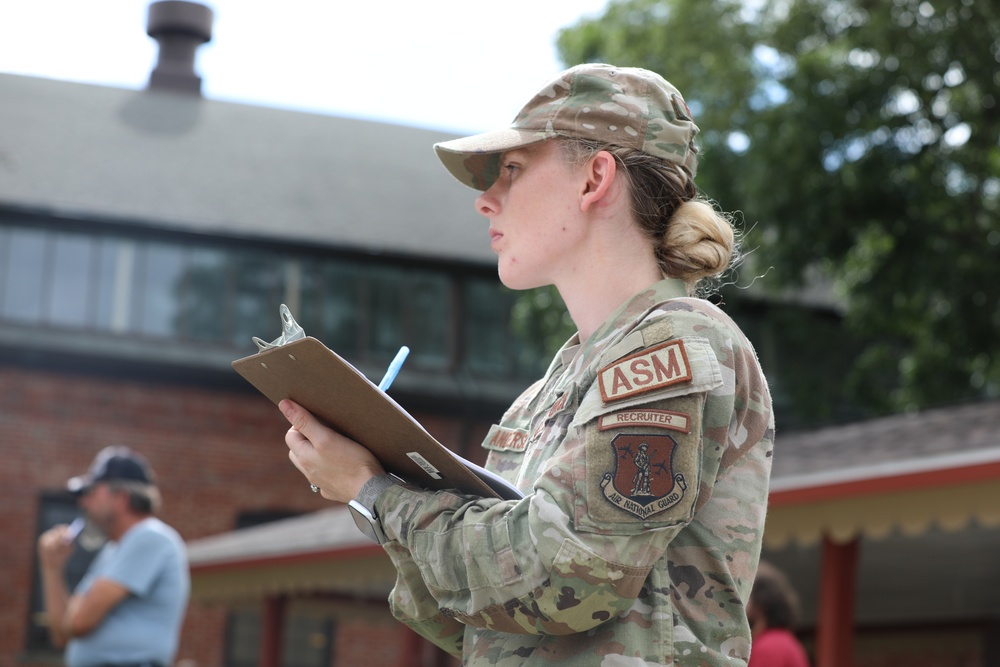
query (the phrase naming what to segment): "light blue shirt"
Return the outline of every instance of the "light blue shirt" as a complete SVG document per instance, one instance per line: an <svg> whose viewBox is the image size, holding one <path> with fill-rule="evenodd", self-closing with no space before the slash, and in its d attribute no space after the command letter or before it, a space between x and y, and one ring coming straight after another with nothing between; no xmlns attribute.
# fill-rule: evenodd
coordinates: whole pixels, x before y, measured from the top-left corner
<svg viewBox="0 0 1000 667"><path fill-rule="evenodd" d="M107 663L133 663L149 661L170 665L175 657L190 590L188 562L183 541L175 530L158 519L150 517L140 522L127 531L119 542L108 542L97 556L76 589L75 594L85 593L99 577L107 578L127 588L131 593L110 612L95 630L86 636L72 639L67 644L65 659L68 667L87 667Z"/></svg>

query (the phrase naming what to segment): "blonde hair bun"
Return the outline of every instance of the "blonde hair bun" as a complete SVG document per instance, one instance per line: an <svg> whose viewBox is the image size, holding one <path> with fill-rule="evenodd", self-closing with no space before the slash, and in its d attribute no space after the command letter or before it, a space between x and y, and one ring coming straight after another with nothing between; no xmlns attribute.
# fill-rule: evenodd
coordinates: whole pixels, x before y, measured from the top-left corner
<svg viewBox="0 0 1000 667"><path fill-rule="evenodd" d="M720 275L729 267L735 248L735 234L730 220L704 200L696 199L681 203L668 222L660 250L660 257L665 273L669 276L682 279L690 285L701 279Z"/></svg>

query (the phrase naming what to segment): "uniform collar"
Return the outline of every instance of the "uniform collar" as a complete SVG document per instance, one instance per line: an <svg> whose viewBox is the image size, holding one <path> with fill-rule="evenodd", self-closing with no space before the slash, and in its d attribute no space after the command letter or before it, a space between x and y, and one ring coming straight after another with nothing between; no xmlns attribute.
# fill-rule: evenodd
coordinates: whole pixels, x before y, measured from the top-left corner
<svg viewBox="0 0 1000 667"><path fill-rule="evenodd" d="M600 325L582 346L578 334L574 334L561 348L555 357L546 375L548 376L562 368L568 366L580 357L592 357L595 349L602 349L607 342L614 337L623 334L622 330L648 311L666 300L688 296L684 282L678 279L668 278L655 283L630 297Z"/></svg>
<svg viewBox="0 0 1000 667"><path fill-rule="evenodd" d="M608 338L620 332L622 328L633 322L639 317L657 305L667 300L687 296L687 292L684 282L678 279L668 278L656 283L630 297L592 334L583 348L592 348L604 344Z"/></svg>

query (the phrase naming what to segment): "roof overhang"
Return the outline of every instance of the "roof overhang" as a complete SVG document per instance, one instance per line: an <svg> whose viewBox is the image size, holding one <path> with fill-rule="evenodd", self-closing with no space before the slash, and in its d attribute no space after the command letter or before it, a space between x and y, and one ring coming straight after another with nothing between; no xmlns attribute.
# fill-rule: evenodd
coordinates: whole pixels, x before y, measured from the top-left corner
<svg viewBox="0 0 1000 667"><path fill-rule="evenodd" d="M863 535L876 540L895 534L920 537L935 528L953 533L974 523L985 528L1000 526L1000 446L971 451L772 478L764 540L766 549L777 550L793 543L812 547L825 537L836 542L846 542ZM346 508L340 506L299 517L189 542L192 579L192 598L201 601L233 601L291 594L324 594L370 598L386 597L395 579L395 571L385 551L360 536Z"/></svg>
<svg viewBox="0 0 1000 667"><path fill-rule="evenodd" d="M806 546L816 543L824 535L835 542L847 542L861 535L876 539L883 538L895 529L912 536L924 534L933 524L947 531L959 530L974 521L985 527L1000 525L1000 448L988 449L779 478L772 480L764 545L775 550L793 542Z"/></svg>
<svg viewBox="0 0 1000 667"><path fill-rule="evenodd" d="M192 599L202 602L228 602L258 599L278 595L314 595L331 594L358 598L387 597L395 578L394 566L381 547L370 542L358 531L345 506L339 506L298 517L188 542L188 555L191 569Z"/></svg>

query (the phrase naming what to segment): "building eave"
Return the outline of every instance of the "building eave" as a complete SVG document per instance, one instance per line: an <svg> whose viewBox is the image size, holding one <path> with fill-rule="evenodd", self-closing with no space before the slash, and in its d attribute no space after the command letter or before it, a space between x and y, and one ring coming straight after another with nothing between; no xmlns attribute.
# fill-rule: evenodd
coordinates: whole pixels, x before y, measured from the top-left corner
<svg viewBox="0 0 1000 667"><path fill-rule="evenodd" d="M815 544L824 537L843 544L860 536L877 539L896 533L914 536L925 534L934 527L951 533L975 523L985 527L1000 526L1000 448L867 467L773 480L765 532L765 546L773 549L782 548L791 543L807 546Z"/></svg>
<svg viewBox="0 0 1000 667"><path fill-rule="evenodd" d="M927 489L1000 479L1000 446L998 448L938 456L807 474L793 475L772 480L769 501L770 507L776 507L913 490Z"/></svg>

